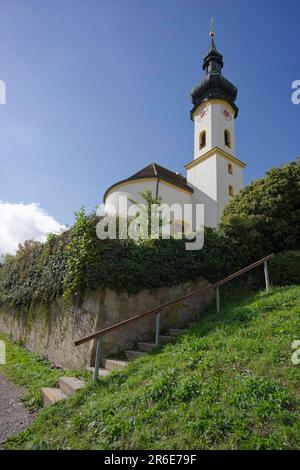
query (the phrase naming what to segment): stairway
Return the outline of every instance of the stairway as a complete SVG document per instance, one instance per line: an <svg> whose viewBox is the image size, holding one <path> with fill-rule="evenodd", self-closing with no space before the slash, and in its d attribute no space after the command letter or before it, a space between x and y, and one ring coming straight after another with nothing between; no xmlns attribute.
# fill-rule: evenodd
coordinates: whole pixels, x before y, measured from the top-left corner
<svg viewBox="0 0 300 470"><path fill-rule="evenodd" d="M136 349L130 350L125 350L124 353L126 360L108 359L107 358L102 360L102 368L99 369L99 378L104 377L108 375L113 371L119 371L123 369L128 366L129 362L133 361L141 357L150 352L156 348L155 343L137 342L136 345ZM176 340L176 338L183 334L188 330L185 328L170 328L166 335L160 335L160 344L163 345ZM94 372L94 367L87 367L87 370L92 373ZM188 327L191 328L197 323L195 322L188 323Z"/></svg>
<svg viewBox="0 0 300 470"><path fill-rule="evenodd" d="M85 385L85 381L72 377L60 377L58 383L59 388L52 388L46 387L42 388L43 402L44 408L50 405L66 399L68 398Z"/></svg>
<svg viewBox="0 0 300 470"><path fill-rule="evenodd" d="M84 387L85 383L84 381L73 377L66 377L68 376L59 378L59 379L57 388L52 388L46 387L42 388L43 402L45 408L60 401L67 399L79 390ZM122 360L106 358L102 358L102 368L99 369L99 378L107 376L113 371L120 371L128 366L129 362L133 361L152 351L156 347L154 343L140 342L136 342L136 349L130 350L125 350L124 353L126 360ZM188 330L184 328L170 328L166 335L160 335L160 344L164 345L177 339L176 338L185 333ZM87 370L92 373L94 372L94 367L87 367ZM189 323L188 327L193 327L196 323Z"/></svg>

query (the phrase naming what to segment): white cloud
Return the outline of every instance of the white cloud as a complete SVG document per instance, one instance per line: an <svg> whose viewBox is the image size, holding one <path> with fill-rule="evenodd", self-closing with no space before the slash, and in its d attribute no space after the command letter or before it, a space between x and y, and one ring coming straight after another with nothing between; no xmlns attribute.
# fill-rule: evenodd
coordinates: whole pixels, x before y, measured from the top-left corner
<svg viewBox="0 0 300 470"><path fill-rule="evenodd" d="M0 254L10 253L13 254L15 253L19 243L23 243L25 240L32 239L38 241L44 241L49 233L57 233L64 229L65 227L58 223L53 217L48 214L36 203L25 204L23 203L9 203L0 201Z"/></svg>

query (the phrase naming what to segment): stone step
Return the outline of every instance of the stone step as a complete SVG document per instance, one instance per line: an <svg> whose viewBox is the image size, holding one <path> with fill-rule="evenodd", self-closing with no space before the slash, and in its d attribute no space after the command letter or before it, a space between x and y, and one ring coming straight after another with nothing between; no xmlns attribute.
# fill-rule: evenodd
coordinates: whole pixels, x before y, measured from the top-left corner
<svg viewBox="0 0 300 470"><path fill-rule="evenodd" d="M43 389L42 387L43 401L44 407L47 407L60 401L68 398L68 394L67 396L60 388L54 388L44 387Z"/></svg>
<svg viewBox="0 0 300 470"><path fill-rule="evenodd" d="M101 368L100 368L98 373L98 377L103 377L108 376L111 372L112 371L107 369ZM92 373L93 375L95 368L96 367L86 367L86 370Z"/></svg>
<svg viewBox="0 0 300 470"><path fill-rule="evenodd" d="M127 361L111 359L103 359L102 362L103 367L108 370L114 370L119 371L127 367L128 363Z"/></svg>
<svg viewBox="0 0 300 470"><path fill-rule="evenodd" d="M79 390L84 387L85 383L84 381L74 377L60 377L59 380L59 387L63 393L69 396L73 395L77 390Z"/></svg>
<svg viewBox="0 0 300 470"><path fill-rule="evenodd" d="M171 336L180 336L186 332L188 330L184 329L175 328L171 329L170 328L169 332Z"/></svg>
<svg viewBox="0 0 300 470"><path fill-rule="evenodd" d="M130 361L132 361L138 359L138 358L143 356L147 353L141 351L133 350L128 350L126 351L125 352L126 358Z"/></svg>
<svg viewBox="0 0 300 470"><path fill-rule="evenodd" d="M138 350L144 352L151 352L156 347L154 343L138 342L137 345Z"/></svg>
<svg viewBox="0 0 300 470"><path fill-rule="evenodd" d="M170 342L173 342L175 338L174 336L166 335L161 335L160 338L160 344L166 344Z"/></svg>

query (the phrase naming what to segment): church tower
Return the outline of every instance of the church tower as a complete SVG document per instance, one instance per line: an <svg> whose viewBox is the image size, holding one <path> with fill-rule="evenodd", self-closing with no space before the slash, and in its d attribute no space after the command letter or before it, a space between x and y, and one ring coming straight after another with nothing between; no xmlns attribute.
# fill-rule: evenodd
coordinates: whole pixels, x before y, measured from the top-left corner
<svg viewBox="0 0 300 470"><path fill-rule="evenodd" d="M206 226L215 227L220 221L224 207L232 197L243 188L243 171L245 164L236 157L235 142L235 120L238 114L238 109L235 103L237 96L237 88L222 75L223 61L223 56L216 48L214 40L214 32L210 31L210 48L203 62L204 77L193 89L191 95L193 106L191 113L191 118L194 123L194 160L186 165L187 173L187 182L194 190L192 198L194 203L204 204L205 209L204 218Z"/></svg>

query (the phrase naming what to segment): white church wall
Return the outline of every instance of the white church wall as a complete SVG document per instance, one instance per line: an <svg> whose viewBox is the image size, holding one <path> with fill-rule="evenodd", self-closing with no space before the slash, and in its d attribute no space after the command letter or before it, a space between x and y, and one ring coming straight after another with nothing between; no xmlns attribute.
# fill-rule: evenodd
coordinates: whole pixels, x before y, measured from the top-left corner
<svg viewBox="0 0 300 470"><path fill-rule="evenodd" d="M106 207L112 205L115 209L118 214L119 212L119 200L120 196L126 196L132 199L137 202L142 202L142 198L139 194L145 191L150 191L155 197L156 191L156 179L149 180L145 179L143 180L137 180L131 183L126 183L116 187L116 189L112 189L108 194L106 198L105 203Z"/></svg>
<svg viewBox="0 0 300 470"><path fill-rule="evenodd" d="M177 203L182 205L191 203L192 197L192 193L190 193L186 191L182 191L165 183L164 181L160 180L159 185L159 191L158 195L162 198L162 202L166 203L170 205Z"/></svg>
<svg viewBox="0 0 300 470"><path fill-rule="evenodd" d="M234 195L238 193L242 189L244 185L243 178L243 169L239 166L231 162L222 156L218 154L217 161L217 202L218 220L220 220L225 206L230 200L232 196L230 196L229 191L229 186L232 186ZM230 162L232 166L232 174L229 173L228 168Z"/></svg>
<svg viewBox="0 0 300 470"><path fill-rule="evenodd" d="M217 159L216 155L215 154L191 168L187 170L187 180L190 186L193 187L194 191L192 198L193 203L204 204L204 215L205 225L211 227L216 226L218 222L217 217L217 180L216 176L217 172Z"/></svg>
<svg viewBox="0 0 300 470"><path fill-rule="evenodd" d="M208 227L214 227L218 224L217 213L217 202L209 197L207 194L197 188L194 188L193 199L192 197L193 204L203 204L204 206L204 225ZM195 226L192 227L195 228Z"/></svg>
<svg viewBox="0 0 300 470"><path fill-rule="evenodd" d="M118 214L119 212L119 200L120 196L126 196L139 203L145 203L140 194L145 191L151 191L154 198L157 190L157 179L150 180L143 179L132 182L123 184L110 192L107 197L105 203L106 207L112 204ZM174 186L168 184L161 180L160 179L158 187L158 196L162 198L162 202L171 205L176 203L182 205L191 203L191 199L192 193L178 189Z"/></svg>
<svg viewBox="0 0 300 470"><path fill-rule="evenodd" d="M192 187L196 187L207 194L212 200L216 201L217 197L216 175L217 169L217 164L216 155L212 155L212 156L201 162L197 164L187 171L187 179L188 183L192 185Z"/></svg>

